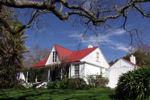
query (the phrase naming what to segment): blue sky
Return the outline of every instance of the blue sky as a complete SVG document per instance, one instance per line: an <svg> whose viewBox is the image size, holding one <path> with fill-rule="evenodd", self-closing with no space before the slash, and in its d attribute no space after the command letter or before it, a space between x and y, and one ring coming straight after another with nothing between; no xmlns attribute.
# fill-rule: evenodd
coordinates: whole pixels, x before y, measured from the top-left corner
<svg viewBox="0 0 150 100"><path fill-rule="evenodd" d="M108 61L114 60L128 54L130 46L130 40L129 33L123 29L118 27L122 21L123 20L110 21L106 22L113 27L109 28L102 28L105 26L101 26L95 31L96 30L91 30L89 29L84 37L82 36L85 32L88 29L84 26L78 21L75 22L75 25L73 25L73 21L71 21L72 19L68 21L63 22L54 16L50 14L46 14L41 16L38 19L37 27L34 23L34 26L26 31L28 37L26 41L26 45L30 51L33 47L37 45L42 48L51 48L53 44L59 44L67 48L74 50L85 48L90 44L97 45L99 46L106 57ZM150 44L150 19L147 19L140 16L136 13L135 12L130 14L129 13L128 24L127 22L128 29L136 28L142 31L142 38L145 44ZM23 21L21 22L26 22L27 18L20 14L19 18Z"/></svg>

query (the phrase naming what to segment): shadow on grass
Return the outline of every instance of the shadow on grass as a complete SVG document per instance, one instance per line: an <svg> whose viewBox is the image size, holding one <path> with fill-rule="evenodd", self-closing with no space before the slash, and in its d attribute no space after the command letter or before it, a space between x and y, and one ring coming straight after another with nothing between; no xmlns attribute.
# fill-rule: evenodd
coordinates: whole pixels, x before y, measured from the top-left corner
<svg viewBox="0 0 150 100"><path fill-rule="evenodd" d="M0 100L29 100L29 99L27 99L27 97L31 97L34 98L34 97L36 98L38 96L42 95L42 94L45 94L48 93L48 91L44 91L45 92L35 93L36 91L30 90L30 91L22 91L22 92L20 91L18 94L23 93L23 95L20 95L20 96L13 96L13 97L11 97L7 95L6 97L5 93L3 94L3 97L0 97ZM52 100L49 98L49 100ZM17 93L15 95L17 95ZM30 100L31 100L31 99Z"/></svg>
<svg viewBox="0 0 150 100"><path fill-rule="evenodd" d="M110 99L113 100L120 100L118 99L117 98L115 94L114 93L113 95L109 95Z"/></svg>
<svg viewBox="0 0 150 100"><path fill-rule="evenodd" d="M88 95L77 95L65 98L64 100L116 100L118 99L113 99L115 98L111 95L107 97L108 96L102 94L94 95L96 94L92 94Z"/></svg>
<svg viewBox="0 0 150 100"><path fill-rule="evenodd" d="M66 100L101 100L99 99L94 96L87 96L83 95L85 96L74 96L67 98L63 99Z"/></svg>
<svg viewBox="0 0 150 100"><path fill-rule="evenodd" d="M108 89L101 89L97 88L99 89L95 89L79 90L63 89L37 89L21 90L15 90L13 89L7 90L2 93L0 93L0 100L44 100L42 99L47 100L117 100L115 99L114 98L113 91L112 91ZM5 96L6 95L8 96Z"/></svg>
<svg viewBox="0 0 150 100"><path fill-rule="evenodd" d="M49 94L71 94L75 92L77 90L64 89L51 89L53 90L48 90Z"/></svg>

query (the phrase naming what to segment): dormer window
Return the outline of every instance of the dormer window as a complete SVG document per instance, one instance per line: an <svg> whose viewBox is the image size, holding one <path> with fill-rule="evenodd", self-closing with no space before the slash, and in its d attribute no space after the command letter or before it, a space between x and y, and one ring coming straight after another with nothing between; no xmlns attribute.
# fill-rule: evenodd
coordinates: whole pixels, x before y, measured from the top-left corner
<svg viewBox="0 0 150 100"><path fill-rule="evenodd" d="M57 62L57 52L55 51L53 51L53 62Z"/></svg>

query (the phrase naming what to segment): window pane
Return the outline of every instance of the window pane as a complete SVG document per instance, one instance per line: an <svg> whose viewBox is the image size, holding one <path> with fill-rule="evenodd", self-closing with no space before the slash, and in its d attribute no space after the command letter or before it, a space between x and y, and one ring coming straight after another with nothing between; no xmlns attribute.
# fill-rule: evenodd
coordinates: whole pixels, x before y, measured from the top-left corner
<svg viewBox="0 0 150 100"><path fill-rule="evenodd" d="M55 50L55 62L57 62L57 52Z"/></svg>
<svg viewBox="0 0 150 100"><path fill-rule="evenodd" d="M75 76L78 77L79 75L79 65L75 65Z"/></svg>
<svg viewBox="0 0 150 100"><path fill-rule="evenodd" d="M53 52L53 63L54 61L54 50Z"/></svg>
<svg viewBox="0 0 150 100"><path fill-rule="evenodd" d="M56 62L57 60L57 52L55 51L53 51L53 62Z"/></svg>

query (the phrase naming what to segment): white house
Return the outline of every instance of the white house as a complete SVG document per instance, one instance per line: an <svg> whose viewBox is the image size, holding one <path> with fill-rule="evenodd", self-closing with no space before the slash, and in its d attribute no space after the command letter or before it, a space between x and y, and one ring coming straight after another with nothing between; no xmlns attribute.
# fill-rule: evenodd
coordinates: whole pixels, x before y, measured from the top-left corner
<svg viewBox="0 0 150 100"><path fill-rule="evenodd" d="M55 71L54 69L53 72L50 68L48 71L48 81L57 79L56 74L60 73L60 77L58 78L62 78L63 68L61 68L61 67L65 67L62 65L67 64L66 70L68 78L72 78L77 77L83 78L86 82L89 75L100 75L100 74L104 76L105 78L107 75L107 71L109 67L110 67L101 50L99 49L101 48L91 46L91 45L84 49L80 50L75 50L77 51L70 50L59 45L54 45L48 57L40 61L33 66L36 68L42 68L53 65L60 65L60 68L59 68L60 70Z"/></svg>
<svg viewBox="0 0 150 100"><path fill-rule="evenodd" d="M117 85L119 78L123 73L127 73L128 72L136 69L137 68L136 61L135 57L132 55L131 54L130 61L128 61L122 58L118 60L112 65L110 67L108 70L108 77L109 81L108 86L112 88L115 88Z"/></svg>
<svg viewBox="0 0 150 100"><path fill-rule="evenodd" d="M50 53L47 58L44 59L40 61L33 66L36 68L48 68L47 71L47 81L54 81L58 79L60 80L62 79L64 74L69 78L73 78L78 77L83 78L87 83L87 79L89 75L102 75L103 77L107 77L109 80L108 86L112 88L115 88L118 82L119 78L122 74L133 70L137 68L136 64L136 60L134 56L133 55L130 57L130 61L128 61L122 58L118 60L112 65L110 66L104 56L100 48L89 45L88 48L87 48L80 50L74 50L76 51L70 50L59 45L54 45L52 48ZM56 65L60 67L53 69L52 70L52 66L56 66ZM65 72L63 71L64 69L65 71ZM59 75L59 76L56 75L60 74Z"/></svg>

